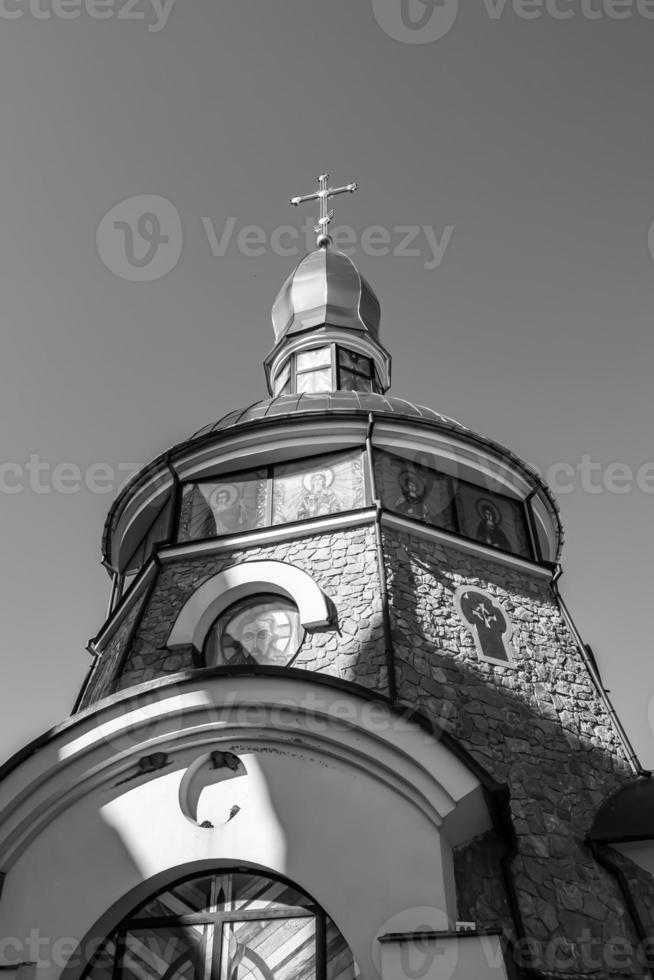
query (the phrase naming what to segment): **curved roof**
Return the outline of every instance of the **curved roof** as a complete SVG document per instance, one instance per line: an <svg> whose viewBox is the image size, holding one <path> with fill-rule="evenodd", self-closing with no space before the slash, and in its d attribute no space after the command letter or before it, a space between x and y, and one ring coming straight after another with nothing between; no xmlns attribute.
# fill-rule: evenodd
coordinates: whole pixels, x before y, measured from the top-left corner
<svg viewBox="0 0 654 980"><path fill-rule="evenodd" d="M316 394L311 393L291 394L269 398L255 403L244 409L236 410L196 432L190 442L241 424L287 415L295 416L309 413L370 412L427 420L464 432L470 431L458 422L427 407L418 405L403 399L374 393L341 390Z"/></svg>
<svg viewBox="0 0 654 980"><path fill-rule="evenodd" d="M650 778L642 778L623 787L602 804L597 814L589 836L591 840L599 843L622 842L654 839L654 780Z"/></svg>
<svg viewBox="0 0 654 980"><path fill-rule="evenodd" d="M277 342L284 336L325 324L338 327L372 333L376 337L379 331L380 317L380 304L372 288L361 275L352 260L344 253L321 247L303 258L283 284L272 307L272 320Z"/></svg>

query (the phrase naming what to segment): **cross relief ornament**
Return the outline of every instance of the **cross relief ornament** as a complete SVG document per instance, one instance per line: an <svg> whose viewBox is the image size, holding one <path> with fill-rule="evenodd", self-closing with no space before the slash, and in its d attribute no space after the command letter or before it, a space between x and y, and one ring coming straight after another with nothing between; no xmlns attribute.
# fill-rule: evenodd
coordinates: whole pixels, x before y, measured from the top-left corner
<svg viewBox="0 0 654 980"><path fill-rule="evenodd" d="M460 586L454 597L454 605L461 620L473 637L478 658L483 662L516 668L515 651L512 644L513 627L509 615L501 602L484 590L470 586Z"/></svg>
<svg viewBox="0 0 654 980"><path fill-rule="evenodd" d="M334 196L346 193L352 193L357 190L358 184L354 182L341 187L334 188L328 187L329 174L321 174L317 179L320 187L317 192L307 195L290 198L290 203L294 206L307 202L316 200L320 201L320 218L314 228L317 235L316 245L320 248L329 248L333 241L328 233L328 227L334 215L334 211L328 207L329 201Z"/></svg>

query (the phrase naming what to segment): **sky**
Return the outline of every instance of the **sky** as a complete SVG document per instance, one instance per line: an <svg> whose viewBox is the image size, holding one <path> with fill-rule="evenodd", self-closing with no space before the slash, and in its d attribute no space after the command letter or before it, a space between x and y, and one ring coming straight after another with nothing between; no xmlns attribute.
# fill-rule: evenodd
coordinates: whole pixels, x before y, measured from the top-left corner
<svg viewBox="0 0 654 980"><path fill-rule="evenodd" d="M211 421L267 395L261 363L274 343L269 311L278 288L302 255L315 208L291 208L289 197L314 191L316 174L329 171L335 184L359 181L358 193L335 198L335 226L382 303L382 340L394 357L392 394L425 404L509 447L554 483L566 531L561 591L586 642L592 646L614 703L645 768L654 768L654 680L649 623L654 572L654 460L651 377L654 360L654 138L652 127L654 3L604 0L485 0L464 6L452 0L129 0L0 0L0 337L0 511L1 615L0 759L69 714L90 661L85 646L104 621L111 582L99 562L101 529L113 496L128 473Z"/></svg>

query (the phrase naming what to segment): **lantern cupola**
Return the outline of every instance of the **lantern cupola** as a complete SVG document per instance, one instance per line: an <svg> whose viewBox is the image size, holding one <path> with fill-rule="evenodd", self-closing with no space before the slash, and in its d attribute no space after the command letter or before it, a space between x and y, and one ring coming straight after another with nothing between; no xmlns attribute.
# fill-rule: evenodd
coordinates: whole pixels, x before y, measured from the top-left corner
<svg viewBox="0 0 654 980"><path fill-rule="evenodd" d="M327 186L328 174L318 177L320 190L314 194L292 199L293 205L312 200L320 200L321 216L316 225L317 248L302 259L281 287L271 311L276 343L265 362L269 391L273 395L350 391L384 393L390 385L391 357L379 341L380 305L374 291L348 256L332 247L333 243L327 232L334 210L327 210L328 200L334 195L355 190L356 183L333 189Z"/></svg>

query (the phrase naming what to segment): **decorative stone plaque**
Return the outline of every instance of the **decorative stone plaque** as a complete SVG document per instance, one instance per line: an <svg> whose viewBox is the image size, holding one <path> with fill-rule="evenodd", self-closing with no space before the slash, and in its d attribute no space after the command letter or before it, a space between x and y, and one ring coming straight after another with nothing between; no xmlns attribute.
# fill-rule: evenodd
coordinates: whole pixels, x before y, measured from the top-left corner
<svg viewBox="0 0 654 980"><path fill-rule="evenodd" d="M508 614L501 603L486 591L472 586L461 586L454 595L454 603L460 618L474 638L478 658L482 661L509 667L515 667L514 652L510 642L513 632L513 628Z"/></svg>

